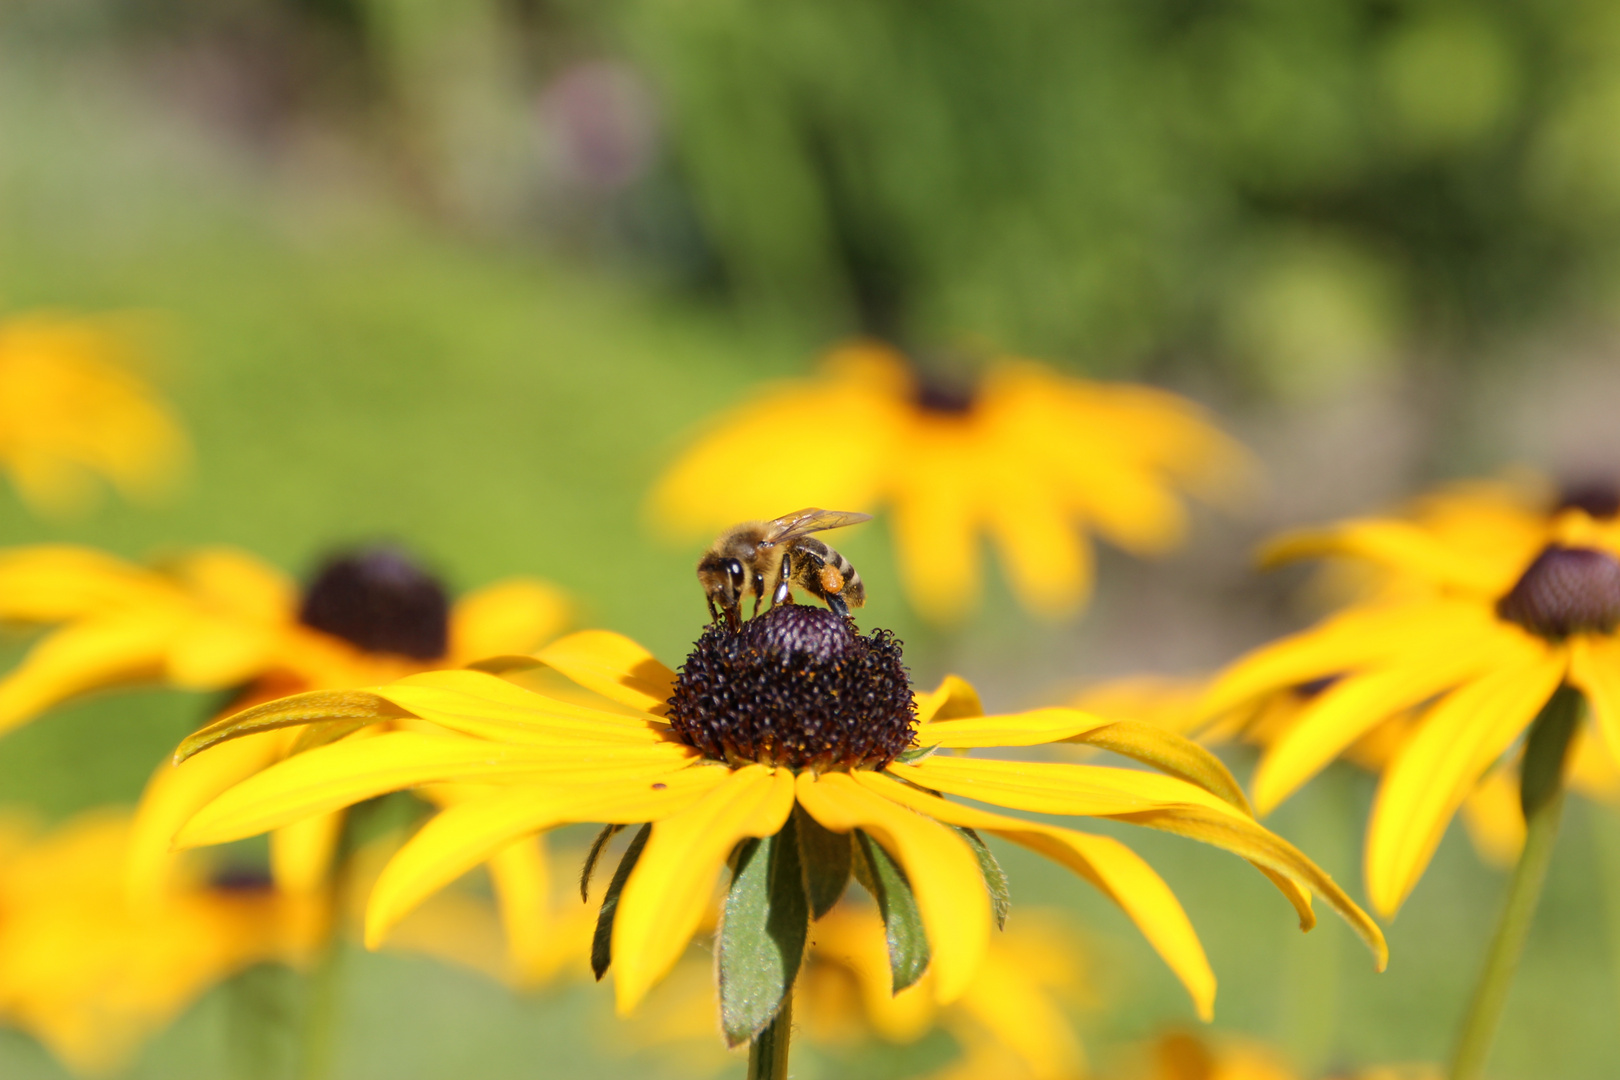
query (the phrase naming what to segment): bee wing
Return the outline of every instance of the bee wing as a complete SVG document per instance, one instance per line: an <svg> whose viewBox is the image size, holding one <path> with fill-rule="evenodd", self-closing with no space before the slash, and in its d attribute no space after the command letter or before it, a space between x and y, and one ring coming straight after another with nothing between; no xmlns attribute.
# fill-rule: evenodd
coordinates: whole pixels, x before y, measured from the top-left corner
<svg viewBox="0 0 1620 1080"><path fill-rule="evenodd" d="M872 515L858 512L830 511L811 507L780 517L768 523L764 542L774 544L816 532L839 528L871 520Z"/></svg>

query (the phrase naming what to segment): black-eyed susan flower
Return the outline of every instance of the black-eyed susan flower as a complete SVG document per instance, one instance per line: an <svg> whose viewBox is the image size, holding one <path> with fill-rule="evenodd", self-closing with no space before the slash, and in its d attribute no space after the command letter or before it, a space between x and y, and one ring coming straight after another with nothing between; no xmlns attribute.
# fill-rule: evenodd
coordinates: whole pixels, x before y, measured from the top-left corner
<svg viewBox="0 0 1620 1080"><path fill-rule="evenodd" d="M111 322L36 313L0 321L0 462L23 498L36 509L55 514L82 509L94 498L97 478L104 479L126 497L145 498L163 492L172 483L188 457L188 442L172 411L126 365L134 350L130 337Z"/></svg>
<svg viewBox="0 0 1620 1080"><path fill-rule="evenodd" d="M291 726L395 724L370 738L314 747L245 780L200 810L176 837L180 846L225 842L278 828L393 790L424 784L483 784L489 791L440 812L389 862L370 895L366 939L375 945L415 904L518 839L571 822L606 822L603 842L622 826L636 827L602 904L592 962L599 975L613 966L618 1006L627 1013L672 968L705 918L720 870L733 867L718 939L722 1025L730 1042L771 1037L797 973L811 921L831 910L852 875L876 898L888 932L892 986L901 990L931 970L937 1000L960 1001L983 965L992 925L1005 913L1004 879L979 834L986 833L1031 848L1076 871L1122 906L1186 986L1203 1016L1213 1007L1214 978L1186 915L1163 881L1120 841L956 802L948 794L1017 811L1110 818L1174 832L1233 850L1259 867L1311 925L1310 893L1320 895L1367 939L1382 965L1386 951L1378 928L1309 859L1255 823L1234 780L1206 750L1148 725L1111 723L1066 708L984 718L970 687L956 679L914 698L895 638L882 630L867 636L830 611L784 603L736 630L710 625L677 675L629 639L598 630L570 635L536 655L577 689L554 694L525 689L485 671L430 671L361 692L304 694L257 706L201 730L181 746L182 760L237 737ZM948 752L1064 741L1088 742L1147 762L1158 770L979 759Z"/></svg>
<svg viewBox="0 0 1620 1080"><path fill-rule="evenodd" d="M1613 634L1620 610L1620 525L1594 492L1560 508L1536 510L1493 487L1443 493L1404 517L1361 519L1280 539L1269 550L1271 560L1318 555L1362 561L1382 570L1371 594L1308 630L1253 651L1218 676L1201 704L1204 717L1218 717L1248 710L1265 748L1252 787L1257 808L1265 814L1339 755L1354 753L1384 774L1369 827L1365 869L1370 897L1376 910L1391 916L1414 888L1453 814L1505 758L1561 685L1574 686L1586 697L1606 747L1577 745L1574 761L1620 748L1620 643ZM1580 772L1595 791L1606 790L1611 769L1589 759Z"/></svg>
<svg viewBox="0 0 1620 1080"><path fill-rule="evenodd" d="M45 834L11 819L0 825L0 1023L31 1033L71 1070L84 1074L108 1074L126 1063L148 1037L165 1027L205 991L247 967L264 961L305 962L320 934L321 913L304 899L277 892L268 881L247 881L227 872L212 877L206 860L191 858L160 905L132 905L124 894L123 867L132 833L126 812L91 811Z"/></svg>
<svg viewBox="0 0 1620 1080"><path fill-rule="evenodd" d="M945 1030L958 1045L959 1054L948 1066L927 1073L928 1080L994 1076L1008 1080L1066 1080L1086 1074L1081 1044L1070 1015L1070 1005L1090 1001L1079 937L1061 911L1019 908L1001 934L993 935L978 973L961 999L941 1007L933 990L931 972L897 994L893 989L885 927L879 912L869 904L844 901L815 923L795 992L794 1024L801 1038L840 1060L860 1053L876 1039L894 1045L912 1045L936 1029ZM693 1073L717 1073L730 1062L714 1039L714 1012L709 993L713 963L690 955L652 993L630 1027L612 1031L613 1044L621 1051L660 1051Z"/></svg>
<svg viewBox="0 0 1620 1080"><path fill-rule="evenodd" d="M244 552L224 548L196 550L156 566L141 566L80 546L40 546L0 552L0 620L53 627L0 684L0 731L31 719L47 708L88 691L134 683L159 683L190 690L240 689L237 707L291 692L364 686L428 668L532 649L561 630L568 605L557 588L533 579L511 579L451 601L442 585L392 548L372 549L330 559L303 593L282 573ZM280 731L237 741L219 753L178 767L166 762L156 770L141 801L131 845L130 884L135 899L149 899L163 892L173 859L169 839L192 812L232 784L300 748L318 734ZM271 843L273 869L280 888L307 893L322 887L338 841L343 816L331 815L278 830ZM537 854L518 845L489 864L500 895L529 896L545 872ZM534 925L508 927L515 941L541 949L545 933L540 907L511 902L504 909ZM318 738L339 739L350 732L325 727Z"/></svg>
<svg viewBox="0 0 1620 1080"><path fill-rule="evenodd" d="M766 388L743 406L720 416L662 476L650 498L650 514L660 524L690 535L706 535L741 520L767 518L788 504L889 512L906 593L916 609L935 621L954 622L970 610L979 587L981 537L994 541L1016 594L1026 609L1048 616L1069 615L1085 603L1092 582L1091 532L1136 555L1157 555L1180 544L1187 524L1181 493L1228 497L1248 471L1246 455L1192 402L1146 386L1095 382L1066 377L1029 361L1005 360L990 369L972 393L949 392L926 381L897 353L879 344L861 343L833 351L819 377ZM801 440L783 439L784 431L805 431L814 441L813 468L787 467L806 451Z"/></svg>
<svg viewBox="0 0 1620 1080"><path fill-rule="evenodd" d="M1136 1056L1138 1060L1119 1071L1122 1080L1302 1080L1302 1074L1287 1063L1285 1056L1266 1044L1253 1039L1226 1037L1213 1039L1178 1030L1164 1034ZM1440 1080L1442 1073L1431 1064L1377 1066L1355 1070L1333 1070L1326 1080Z"/></svg>

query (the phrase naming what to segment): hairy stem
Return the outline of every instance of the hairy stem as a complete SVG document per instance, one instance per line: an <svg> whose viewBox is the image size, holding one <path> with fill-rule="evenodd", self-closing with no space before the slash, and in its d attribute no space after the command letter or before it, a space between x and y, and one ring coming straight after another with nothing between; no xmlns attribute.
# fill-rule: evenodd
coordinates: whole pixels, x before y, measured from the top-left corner
<svg viewBox="0 0 1620 1080"><path fill-rule="evenodd" d="M792 1021L793 990L791 986L784 996L776 1016L762 1032L752 1040L750 1047L747 1080L787 1080L789 1049Z"/></svg>
<svg viewBox="0 0 1620 1080"><path fill-rule="evenodd" d="M1527 826L1526 841L1512 878L1507 899L1463 1025L1450 1070L1450 1080L1480 1080L1533 919L1554 850L1563 807L1563 768L1569 742L1578 723L1583 703L1579 693L1565 686L1555 693L1533 723L1527 741L1521 781L1521 799Z"/></svg>

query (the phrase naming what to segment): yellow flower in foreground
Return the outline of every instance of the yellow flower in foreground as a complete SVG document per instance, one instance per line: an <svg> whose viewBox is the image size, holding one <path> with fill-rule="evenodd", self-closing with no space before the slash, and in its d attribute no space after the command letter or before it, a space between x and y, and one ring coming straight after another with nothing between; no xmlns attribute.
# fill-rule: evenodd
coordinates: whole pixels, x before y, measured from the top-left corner
<svg viewBox="0 0 1620 1080"><path fill-rule="evenodd" d="M1338 756L1393 718L1409 726L1409 733L1397 731L1370 821L1366 858L1367 887L1376 910L1393 915L1420 878L1451 818L1563 685L1584 694L1610 755L1620 746L1620 643L1614 632L1620 617L1620 529L1611 507L1592 504L1545 514L1534 524L1485 530L1485 519L1442 528L1419 519L1369 518L1284 538L1271 548L1271 559L1326 555L1362 560L1390 570L1399 587L1381 591L1301 633L1261 648L1236 662L1215 681L1203 702L1202 714L1213 718L1303 686L1311 690L1290 722L1267 744L1254 780L1255 803L1264 814Z"/></svg>
<svg viewBox="0 0 1620 1080"><path fill-rule="evenodd" d="M1157 555L1180 544L1187 524L1179 492L1225 496L1250 468L1243 450L1216 429L1199 407L1171 394L1140 385L1100 383L1066 377L1028 361L1006 361L990 370L971 397L947 393L922 381L897 352L868 342L836 350L818 378L770 387L740 408L722 415L664 474L651 496L650 513L661 524L690 535L707 535L742 520L769 518L799 504L853 510L890 509L900 568L910 602L929 619L952 622L970 610L980 585L980 536L989 536L1000 551L1014 591L1026 609L1047 616L1067 615L1085 604L1092 582L1092 553L1085 534L1093 532L1136 555ZM804 458L812 467L788 467Z"/></svg>
<svg viewBox="0 0 1620 1080"><path fill-rule="evenodd" d="M365 686L427 668L464 664L485 656L527 652L557 633L566 621L568 607L557 589L542 582L517 578L476 591L451 604L441 585L391 549L375 549L331 559L303 595L284 574L242 551L202 548L155 567L137 565L88 548L42 546L0 551L0 621L55 626L0 683L0 733L87 691L133 683L157 683L200 692L246 687L237 707L298 691ZM180 824L215 795L297 748L299 733L278 731L240 740L216 754L178 767L166 762L157 769L141 802L131 849L131 887L135 898L151 898L163 890L172 860L169 841ZM306 891L322 885L338 839L342 815L328 815L278 831L272 842L272 862L280 888ZM491 864L502 889L528 891L540 870L533 855L516 850ZM325 727L315 734L327 741L350 733ZM541 936L537 929L520 934L525 940Z"/></svg>
<svg viewBox="0 0 1620 1080"><path fill-rule="evenodd" d="M830 911L852 872L879 901L890 931L895 987L903 988L931 969L938 1001L962 1000L983 964L992 925L1005 905L1000 873L975 829L1030 848L1077 871L1123 907L1185 985L1203 1016L1213 1008L1214 979L1192 927L1170 889L1131 849L1114 840L951 801L946 793L1021 811L1109 818L1175 832L1235 851L1261 868L1311 926L1310 892L1321 895L1365 937L1383 965L1386 950L1379 930L1317 866L1254 821L1233 779L1206 750L1148 725L1112 723L1065 708L983 718L972 690L956 678L914 701L895 640L884 631L866 637L824 609L783 604L735 631L708 627L678 676L638 645L609 632L583 632L554 642L539 660L578 687L560 697L532 691L483 671L431 671L360 692L304 694L254 708L205 728L182 745L182 758L247 733L296 725L393 722L410 728L308 750L249 778L204 807L176 837L180 846L226 842L298 822L401 787L453 783L487 787L430 820L387 866L371 894L366 939L376 945L405 913L459 875L521 838L575 821L639 826L604 901L594 964L600 974L612 959L619 1009L629 1011L671 969L705 918L719 871L737 854L719 945L722 1011L731 1041L752 1037L774 1018L777 1001L792 985L800 953L783 943L774 996L731 1015L727 981L770 977L766 962L739 971L728 952L772 910L806 921ZM1140 759L1160 770L978 759L930 751L1029 746L1066 740L1090 743Z"/></svg>
<svg viewBox="0 0 1620 1080"><path fill-rule="evenodd" d="M171 410L123 366L132 349L128 339L108 323L34 314L0 322L0 461L23 497L37 509L57 513L82 509L95 495L94 477L103 477L126 496L145 497L162 492L184 464L188 453L187 441Z"/></svg>
<svg viewBox="0 0 1620 1080"><path fill-rule="evenodd" d="M211 986L256 963L273 960L296 962L307 956L319 929L320 914L303 901L263 887L209 881L194 859L182 881L161 905L134 907L125 900L122 868L130 837L130 823L122 812L91 812L41 837L14 822L0 825L0 1022L30 1032L74 1071L99 1074L115 1070L132 1056L144 1039L162 1029Z"/></svg>
<svg viewBox="0 0 1620 1080"><path fill-rule="evenodd" d="M1075 934L1060 912L1021 908L1002 934L991 939L982 965L962 999L941 1008L933 991L931 974L896 994L893 989L884 924L877 910L863 904L841 903L815 924L798 984L794 1020L805 1040L834 1054L850 1052L874 1037L900 1045L914 1043L939 1026L951 1034L964 1053L928 1080L996 1077L1005 1080L1063 1080L1085 1074L1081 1045L1064 1005L1083 994L1081 949ZM691 1073L716 1073L731 1060L714 1042L714 1013L709 991L713 962L688 958L654 991L630 1028L614 1030L612 1040L621 1051L660 1048L679 1055Z"/></svg>

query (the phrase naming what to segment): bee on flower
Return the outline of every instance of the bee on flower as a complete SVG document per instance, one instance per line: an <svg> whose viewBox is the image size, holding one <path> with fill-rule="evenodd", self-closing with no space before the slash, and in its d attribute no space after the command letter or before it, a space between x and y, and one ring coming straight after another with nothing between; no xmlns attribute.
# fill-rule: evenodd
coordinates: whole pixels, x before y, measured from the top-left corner
<svg viewBox="0 0 1620 1080"><path fill-rule="evenodd" d="M722 1030L732 1045L751 1041L757 1076L783 1076L793 992L812 923L829 915L853 878L873 898L885 926L892 989L901 991L931 973L934 998L944 1004L964 999L985 961L991 933L1008 911L1007 883L984 837L1019 843L1076 871L1124 908L1186 987L1201 1016L1213 1009L1215 979L1185 912L1164 882L1120 841L954 801L952 795L1013 811L1108 818L1173 832L1225 848L1252 862L1293 904L1305 928L1314 924L1310 896L1318 895L1363 935L1382 967L1386 954L1381 932L1316 864L1256 823L1236 783L1218 760L1192 742L1147 725L1108 721L1067 708L985 717L971 686L953 677L931 694L912 690L898 640L886 631L862 634L848 616L785 601L733 628L724 619L708 624L677 673L629 639L604 631L575 632L536 654L536 663L575 685L568 692L526 689L485 670L444 670L411 675L360 692L299 694L253 707L209 725L181 744L178 759L196 760L256 731L392 725L366 739L313 746L238 783L198 811L175 837L181 847L225 842L288 826L394 790L421 785L477 785L477 793L431 818L386 866L370 895L366 941L375 946L405 913L471 868L520 840L571 822L603 823L582 875L585 886L618 831L634 830L604 893L591 954L598 978L613 969L618 1007L629 1013L671 969L708 916L715 879L731 868L716 946ZM1146 763L1156 770L974 758L943 752L1032 746L1063 741L1089 743Z"/></svg>
<svg viewBox="0 0 1620 1080"><path fill-rule="evenodd" d="M94 690L147 682L190 690L235 692L231 710L297 691L342 692L421 670L532 650L562 630L569 604L557 588L533 579L508 579L452 601L442 584L393 547L362 549L330 558L302 593L283 573L245 552L220 547L191 551L147 567L87 548L48 545L0 551L0 621L49 629L0 684L0 732L33 719L49 708ZM238 740L216 755L179 766L165 762L154 772L137 810L127 863L132 898L149 903L170 887L175 858L169 842L174 832L197 808L245 777L310 745L375 734L382 727L336 723L300 731L273 730ZM341 837L342 813L303 820L271 837L271 865L279 888L311 894L325 888ZM539 852L525 842L494 858L489 865L501 895L529 896L545 872ZM539 908L516 902L504 904L515 951L542 960L546 930ZM460 793L448 789L427 794L443 803Z"/></svg>
<svg viewBox="0 0 1620 1080"><path fill-rule="evenodd" d="M1229 501L1252 471L1246 453L1190 401L1144 386L1068 378L1030 361L1002 360L966 394L931 383L896 351L867 341L834 350L816 377L765 388L742 406L719 416L663 473L649 499L650 514L660 525L686 535L707 535L738 520L766 517L782 505L838 506L888 514L906 595L915 609L934 622L957 623L972 609L981 579L979 545L985 536L997 547L1013 591L1025 609L1046 617L1065 617L1085 606L1092 580L1091 533L1137 556L1159 555L1181 544L1187 527L1183 494Z"/></svg>
<svg viewBox="0 0 1620 1080"><path fill-rule="evenodd" d="M186 436L171 409L128 368L135 347L129 335L112 322L41 313L0 320L0 462L25 502L38 511L57 516L83 509L94 500L98 477L127 497L145 500L168 490L190 456Z"/></svg>

